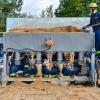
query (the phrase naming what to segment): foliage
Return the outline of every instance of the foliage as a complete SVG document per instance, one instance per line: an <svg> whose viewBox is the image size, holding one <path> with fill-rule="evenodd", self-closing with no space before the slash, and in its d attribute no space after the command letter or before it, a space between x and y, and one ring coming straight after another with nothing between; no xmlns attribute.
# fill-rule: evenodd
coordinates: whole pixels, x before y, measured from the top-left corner
<svg viewBox="0 0 100 100"><path fill-rule="evenodd" d="M20 15L21 7L22 9L23 0L0 0L0 21L1 19L0 24L0 31L6 31L6 26L5 28L6 24L6 18L9 17L18 17Z"/></svg>
<svg viewBox="0 0 100 100"><path fill-rule="evenodd" d="M21 13L19 16L19 18L34 18L34 16L33 15L29 13L30 14L25 13Z"/></svg>
<svg viewBox="0 0 100 100"><path fill-rule="evenodd" d="M99 11L100 9L100 1L98 0L98 3L97 0L60 0L60 5L59 6L55 11L55 16L58 17L76 17L89 16L89 9L88 5L92 2L97 2Z"/></svg>
<svg viewBox="0 0 100 100"><path fill-rule="evenodd" d="M53 17L54 16L53 11L53 5L50 5L49 7L44 10L42 10L41 17Z"/></svg>

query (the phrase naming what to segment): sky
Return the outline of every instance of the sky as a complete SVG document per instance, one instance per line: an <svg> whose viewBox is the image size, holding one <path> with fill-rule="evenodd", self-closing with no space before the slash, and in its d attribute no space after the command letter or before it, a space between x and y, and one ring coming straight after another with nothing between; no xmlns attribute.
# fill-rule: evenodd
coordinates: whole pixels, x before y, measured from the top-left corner
<svg viewBox="0 0 100 100"><path fill-rule="evenodd" d="M20 12L25 13L23 12L30 14L36 15L37 16L41 15L41 11L45 9L51 5L53 5L53 10L57 8L59 4L59 0L23 0L24 2L22 7L22 11Z"/></svg>

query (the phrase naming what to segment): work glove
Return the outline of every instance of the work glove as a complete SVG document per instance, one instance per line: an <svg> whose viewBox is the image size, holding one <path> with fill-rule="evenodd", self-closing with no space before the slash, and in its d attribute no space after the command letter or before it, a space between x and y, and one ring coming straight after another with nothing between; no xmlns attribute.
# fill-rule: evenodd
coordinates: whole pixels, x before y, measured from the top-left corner
<svg viewBox="0 0 100 100"><path fill-rule="evenodd" d="M81 28L83 29L84 30L88 27L85 26Z"/></svg>

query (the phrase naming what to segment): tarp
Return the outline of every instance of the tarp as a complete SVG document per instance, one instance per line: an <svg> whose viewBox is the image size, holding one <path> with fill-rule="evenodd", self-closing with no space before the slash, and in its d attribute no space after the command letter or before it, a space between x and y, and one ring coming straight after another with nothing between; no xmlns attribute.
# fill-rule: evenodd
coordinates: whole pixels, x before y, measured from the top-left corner
<svg viewBox="0 0 100 100"><path fill-rule="evenodd" d="M10 48L19 49L19 50L22 49L28 48L37 51L41 51L46 49L46 48L43 44L45 40L51 38L53 41L54 39L54 44L49 51L91 51L95 46L95 41L94 37L95 37L93 33L87 32L58 32L53 33L47 32L48 33L42 32L24 32L17 32L19 33L14 32L10 32L8 31L17 28L21 29L19 28L25 29L42 28L52 28L56 27L73 26L78 28L82 28L83 26L88 24L90 19L85 17L73 17L71 18L8 18L7 21L7 33L4 34L4 49Z"/></svg>
<svg viewBox="0 0 100 100"><path fill-rule="evenodd" d="M75 34L75 32L57 33L37 33L39 34L35 33L18 33L8 32L4 34L4 49L11 48L18 49L20 49L18 50L27 48L37 51L41 51L46 49L46 46L45 48L44 43L45 39L49 39L51 38L54 42L54 44L49 51L91 51L95 46L95 40L94 36L95 37L93 33L77 32Z"/></svg>

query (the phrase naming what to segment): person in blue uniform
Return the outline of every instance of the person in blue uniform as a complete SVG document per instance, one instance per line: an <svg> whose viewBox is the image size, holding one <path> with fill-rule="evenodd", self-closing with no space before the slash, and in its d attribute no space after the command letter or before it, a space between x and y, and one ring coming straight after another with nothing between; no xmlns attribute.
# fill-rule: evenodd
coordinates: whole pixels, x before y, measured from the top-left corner
<svg viewBox="0 0 100 100"><path fill-rule="evenodd" d="M16 72L20 70L23 71L24 76L25 75L29 75L29 69L30 65L28 55L25 55L21 60L21 64L20 65L16 65L15 63L15 59L14 59L11 61L12 63L10 67L10 75L11 77L15 77L16 76Z"/></svg>
<svg viewBox="0 0 100 100"><path fill-rule="evenodd" d="M57 77L60 73L60 70L57 64L58 63L54 63L50 71L51 77L53 78Z"/></svg>
<svg viewBox="0 0 100 100"><path fill-rule="evenodd" d="M9 74L10 77L15 77L16 76L16 72L20 70L21 66L20 65L16 65L15 62L15 52L13 53L11 52L7 55L10 56L11 56L10 62L9 67L10 65Z"/></svg>
<svg viewBox="0 0 100 100"><path fill-rule="evenodd" d="M91 71L91 61L92 60L88 59L86 61L87 72L87 76L89 76Z"/></svg>
<svg viewBox="0 0 100 100"><path fill-rule="evenodd" d="M73 63L73 70L74 68L73 73L75 75L79 75L79 74L81 71L81 66L77 60L76 59Z"/></svg>
<svg viewBox="0 0 100 100"><path fill-rule="evenodd" d="M32 67L32 68L29 69L29 73L31 78L36 76L37 72L37 69L35 63Z"/></svg>
<svg viewBox="0 0 100 100"><path fill-rule="evenodd" d="M69 67L68 65L64 64L62 70L62 74L65 76L72 76L72 72Z"/></svg>
<svg viewBox="0 0 100 100"><path fill-rule="evenodd" d="M24 75L26 76L29 75L29 71L30 65L29 57L30 56L26 55L22 58L24 59L21 59L21 70L22 70Z"/></svg>
<svg viewBox="0 0 100 100"><path fill-rule="evenodd" d="M16 76L16 72L19 71L21 66L19 65L13 65L11 66L10 67L10 77L15 77Z"/></svg>
<svg viewBox="0 0 100 100"><path fill-rule="evenodd" d="M97 4L95 3L90 3L89 7L91 11L90 24L87 25L82 28L85 29L88 27L88 26L97 24L99 25L93 26L93 30L95 33L95 45L97 57L100 59L100 24L97 23L100 23L100 12L97 11Z"/></svg>
<svg viewBox="0 0 100 100"><path fill-rule="evenodd" d="M45 64L43 64L42 67L42 76L48 78L50 73L47 65Z"/></svg>

